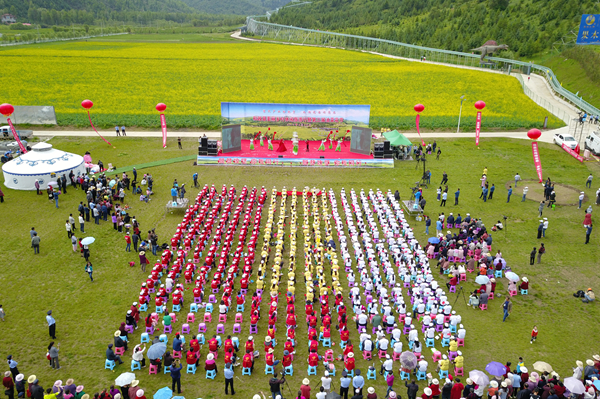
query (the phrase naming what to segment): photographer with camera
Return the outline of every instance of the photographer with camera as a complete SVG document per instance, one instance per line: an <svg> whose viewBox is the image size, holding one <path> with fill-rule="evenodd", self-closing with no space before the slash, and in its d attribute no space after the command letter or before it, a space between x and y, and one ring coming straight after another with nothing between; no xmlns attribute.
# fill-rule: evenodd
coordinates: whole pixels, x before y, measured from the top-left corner
<svg viewBox="0 0 600 399"><path fill-rule="evenodd" d="M272 399L276 399L278 395L282 397L281 389L281 385L286 382L285 377L285 371L282 372L282 377L281 379L277 379L278 374L279 373L275 372L273 378L269 379L269 383L272 395Z"/></svg>

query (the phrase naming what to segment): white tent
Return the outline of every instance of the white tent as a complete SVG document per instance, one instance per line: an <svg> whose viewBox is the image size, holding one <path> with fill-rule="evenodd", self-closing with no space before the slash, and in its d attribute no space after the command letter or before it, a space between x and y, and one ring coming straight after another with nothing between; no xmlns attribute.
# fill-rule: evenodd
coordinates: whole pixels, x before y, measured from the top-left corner
<svg viewBox="0 0 600 399"><path fill-rule="evenodd" d="M54 149L51 144L45 143L38 143L32 147L32 151L28 152L9 162L5 163L2 167L6 187L19 190L35 190L35 180L38 180L41 189L46 189L49 182L57 181L55 180L64 174L68 181L68 176L71 171L77 176L84 175L86 171L83 157L79 155L65 152L60 150Z"/></svg>

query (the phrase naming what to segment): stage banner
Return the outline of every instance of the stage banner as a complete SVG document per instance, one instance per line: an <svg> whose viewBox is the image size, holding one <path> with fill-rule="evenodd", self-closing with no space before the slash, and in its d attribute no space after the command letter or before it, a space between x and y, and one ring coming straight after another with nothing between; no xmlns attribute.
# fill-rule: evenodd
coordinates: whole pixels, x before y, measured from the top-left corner
<svg viewBox="0 0 600 399"><path fill-rule="evenodd" d="M260 131L264 133L268 131L272 134L277 131L277 139L291 139L293 132L297 132L300 138L324 139L332 131L345 131L351 129L351 126L355 126L367 128L369 124L370 114L370 105L333 105L311 104L284 104L221 102L222 126L239 124L242 128L242 133L249 139Z"/></svg>
<svg viewBox="0 0 600 399"><path fill-rule="evenodd" d="M535 166L539 181L541 184L543 180L542 173L542 169L540 157L538 147L538 145L537 141L533 141L535 142L532 142L532 152Z"/></svg>
<svg viewBox="0 0 600 399"><path fill-rule="evenodd" d="M218 157L212 156L197 156L197 165L202 166L260 166L283 167L307 167L330 168L394 168L394 159L337 159L295 158L265 158L243 157L223 155Z"/></svg>
<svg viewBox="0 0 600 399"><path fill-rule="evenodd" d="M482 114L481 112L477 112L476 121L476 144L478 147L479 143L480 134L481 124Z"/></svg>
<svg viewBox="0 0 600 399"><path fill-rule="evenodd" d="M564 143L561 146L563 150L564 150L579 161L579 162L583 162L584 161L584 157L579 154Z"/></svg>

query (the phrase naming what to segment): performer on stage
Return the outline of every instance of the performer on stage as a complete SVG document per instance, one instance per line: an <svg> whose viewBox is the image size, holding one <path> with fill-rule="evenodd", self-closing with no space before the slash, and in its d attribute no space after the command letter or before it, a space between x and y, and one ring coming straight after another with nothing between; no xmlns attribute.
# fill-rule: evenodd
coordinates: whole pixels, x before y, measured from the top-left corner
<svg viewBox="0 0 600 399"><path fill-rule="evenodd" d="M325 151L325 145L326 139L323 139L320 146L319 147L317 151Z"/></svg>
<svg viewBox="0 0 600 399"><path fill-rule="evenodd" d="M279 148L278 146L277 152L286 152L287 150L283 139L281 139L279 143Z"/></svg>
<svg viewBox="0 0 600 399"><path fill-rule="evenodd" d="M264 145L263 140L264 136L260 131L259 134L259 143L262 148Z"/></svg>
<svg viewBox="0 0 600 399"><path fill-rule="evenodd" d="M273 151L273 146L272 141L269 137L267 140L268 146L268 150Z"/></svg>
<svg viewBox="0 0 600 399"><path fill-rule="evenodd" d="M337 140L337 145L335 151L341 152L341 144L343 140L342 139L338 139L340 140Z"/></svg>
<svg viewBox="0 0 600 399"><path fill-rule="evenodd" d="M252 152L255 148L254 143L254 139L253 137L250 141L250 149Z"/></svg>

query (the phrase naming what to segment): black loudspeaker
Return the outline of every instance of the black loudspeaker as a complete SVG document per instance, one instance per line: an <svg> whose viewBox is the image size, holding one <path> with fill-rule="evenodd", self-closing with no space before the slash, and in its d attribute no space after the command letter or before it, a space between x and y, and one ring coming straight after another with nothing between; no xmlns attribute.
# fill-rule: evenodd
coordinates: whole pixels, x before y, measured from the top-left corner
<svg viewBox="0 0 600 399"><path fill-rule="evenodd" d="M382 143L375 143L374 146L374 158L383 158L384 156L384 144Z"/></svg>
<svg viewBox="0 0 600 399"><path fill-rule="evenodd" d="M384 152L389 152L390 150L390 141L387 141L387 140L383 142Z"/></svg>
<svg viewBox="0 0 600 399"><path fill-rule="evenodd" d="M200 145L203 147L207 147L208 145L208 138L206 137L202 137L200 140Z"/></svg>
<svg viewBox="0 0 600 399"><path fill-rule="evenodd" d="M217 140L208 140L207 147L208 155L212 156L216 156L218 152L217 145Z"/></svg>
<svg viewBox="0 0 600 399"><path fill-rule="evenodd" d="M320 159L324 159L325 157L324 156L320 156Z"/></svg>
<svg viewBox="0 0 600 399"><path fill-rule="evenodd" d="M278 158L283 158L283 155L279 155Z"/></svg>
<svg viewBox="0 0 600 399"><path fill-rule="evenodd" d="M386 141L383 142L384 153L383 157L386 159L393 159L393 151L391 147L390 142L386 140Z"/></svg>

